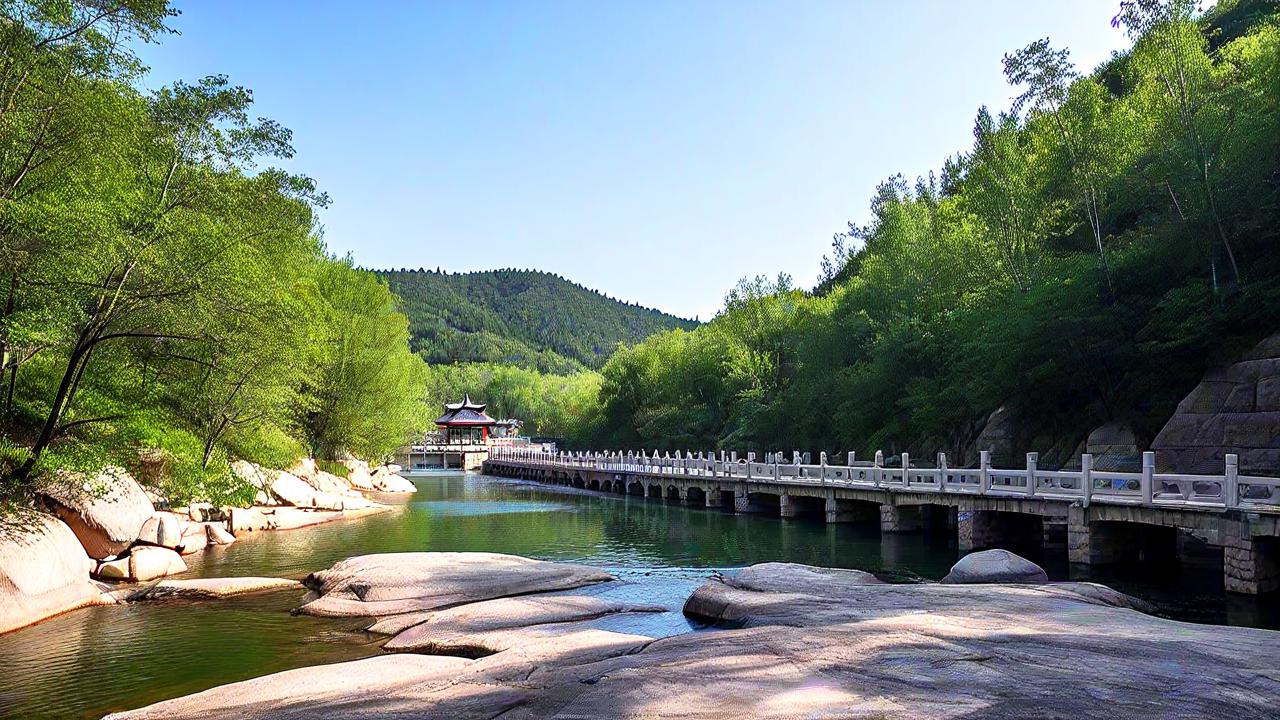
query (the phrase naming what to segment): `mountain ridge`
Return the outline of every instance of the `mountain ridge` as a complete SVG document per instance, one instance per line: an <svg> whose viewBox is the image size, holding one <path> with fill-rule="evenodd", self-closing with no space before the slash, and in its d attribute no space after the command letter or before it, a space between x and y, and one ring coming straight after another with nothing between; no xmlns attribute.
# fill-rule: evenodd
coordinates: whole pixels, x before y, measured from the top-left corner
<svg viewBox="0 0 1280 720"><path fill-rule="evenodd" d="M620 343L631 344L668 329L696 327L699 323L635 303L617 299L548 271L509 268L462 272L403 268L399 269L372 269L400 297L409 320L413 347L428 363L497 362L562 374L600 368Z"/></svg>

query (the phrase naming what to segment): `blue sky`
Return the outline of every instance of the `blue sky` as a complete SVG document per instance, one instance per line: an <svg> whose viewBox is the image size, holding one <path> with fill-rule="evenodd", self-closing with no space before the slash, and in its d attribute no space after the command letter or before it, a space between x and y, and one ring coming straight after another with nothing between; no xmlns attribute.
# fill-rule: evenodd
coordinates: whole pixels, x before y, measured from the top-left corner
<svg viewBox="0 0 1280 720"><path fill-rule="evenodd" d="M293 128L298 156L285 166L314 177L334 200L322 214L328 244L366 267L441 267L453 271L509 267L545 269L622 299L708 320L738 277L789 272L803 287L812 285L833 233L865 219L875 184L898 171L911 178L939 167L944 157L967 147L978 106L1006 107L1013 92L1002 82L1001 55L1042 36L1069 48L1080 67L1090 69L1127 43L1109 24L1117 0L985 0L923 2L325 2L177 0L179 35L142 49L152 86L221 72L255 91L256 112Z"/></svg>

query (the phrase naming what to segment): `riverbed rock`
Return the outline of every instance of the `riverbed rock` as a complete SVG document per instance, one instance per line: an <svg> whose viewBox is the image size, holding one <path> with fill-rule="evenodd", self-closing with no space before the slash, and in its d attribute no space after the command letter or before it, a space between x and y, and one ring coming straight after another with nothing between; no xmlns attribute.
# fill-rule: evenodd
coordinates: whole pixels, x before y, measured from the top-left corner
<svg viewBox="0 0 1280 720"><path fill-rule="evenodd" d="M242 533L270 529L271 525L269 517L263 507L256 506L247 508L231 508L229 524L230 531L237 536Z"/></svg>
<svg viewBox="0 0 1280 720"><path fill-rule="evenodd" d="M132 476L122 470L110 469L93 476L71 475L42 491L42 496L53 511L75 534L90 557L99 559L118 554L127 548L136 540L143 525L155 512L155 507L143 489Z"/></svg>
<svg viewBox="0 0 1280 720"><path fill-rule="evenodd" d="M433 609L502 597L555 590L565 590L611 580L612 576L596 568L580 565L543 561L503 554L459 552L408 552L358 556L341 561L328 570L311 573L303 583L321 597L301 607L301 612L314 615L376 617Z"/></svg>
<svg viewBox="0 0 1280 720"><path fill-rule="evenodd" d="M279 471L275 475L271 482L270 493L283 502L296 507L314 507L316 499L316 490L299 478L287 472Z"/></svg>
<svg viewBox="0 0 1280 720"><path fill-rule="evenodd" d="M139 582L145 582L156 578L185 572L187 568L180 555L175 551L164 547L148 546L137 546L130 551L129 558L129 579Z"/></svg>
<svg viewBox="0 0 1280 720"><path fill-rule="evenodd" d="M303 589L299 581L282 578L262 577L220 577L172 580L162 580L152 585L133 591L124 598L128 602L136 602L162 600L199 600L216 599L246 594L287 589Z"/></svg>
<svg viewBox="0 0 1280 720"><path fill-rule="evenodd" d="M373 485L369 466L366 462L352 458L348 458L343 461L348 470L347 480L353 488L362 491L372 491L376 489Z"/></svg>
<svg viewBox="0 0 1280 720"><path fill-rule="evenodd" d="M209 545L228 545L236 541L236 537L225 529L220 523L207 523L205 527L207 539Z"/></svg>
<svg viewBox="0 0 1280 720"><path fill-rule="evenodd" d="M95 603L101 592L90 583L89 576L95 566L70 528L55 516L41 514L31 518L25 526L0 530L0 634L76 608Z"/></svg>
<svg viewBox="0 0 1280 720"><path fill-rule="evenodd" d="M370 480L376 491L390 493L411 493L416 492L416 486L410 481L399 475L397 471L393 471L389 468L399 466L381 466L373 471Z"/></svg>
<svg viewBox="0 0 1280 720"><path fill-rule="evenodd" d="M656 639L598 630L573 621L507 628L495 612L479 612L473 625L464 606L445 610L464 620L457 628L478 641L467 647L464 633L430 649L473 653L475 660L397 654L404 663L390 662L387 656L293 671L226 686L114 716L110 719L271 717L284 719L336 716L354 720L393 717L504 718L793 718L802 717L950 719L1047 717L1110 720L1117 718L1271 718L1280 692L1280 632L1174 622L1135 612L1122 594L1088 582L1035 585L888 584L861 576L774 562L708 581L689 598L685 612L700 621L730 622L733 627ZM431 619L405 632L431 627Z"/></svg>
<svg viewBox="0 0 1280 720"><path fill-rule="evenodd" d="M104 559L98 562L96 569L93 574L98 579L113 581L122 581L131 579L130 563L130 559L128 555L121 557Z"/></svg>
<svg viewBox="0 0 1280 720"><path fill-rule="evenodd" d="M410 613L418 622L400 630L384 646L384 650L401 652L434 651L455 646L488 645L490 651L497 652L504 648L485 643L481 635L500 630L552 624L561 625L595 619L607 615L631 612L662 612L666 608L656 605L637 605L590 596L552 595L536 595L483 601L425 613ZM378 632L376 623L369 631ZM407 616L392 616L391 621ZM384 631L391 628L389 624L383 626Z"/></svg>
<svg viewBox="0 0 1280 720"><path fill-rule="evenodd" d="M184 529L176 515L166 512L159 512L154 514L144 522L138 534L137 541L146 544L175 549L182 547Z"/></svg>
<svg viewBox="0 0 1280 720"><path fill-rule="evenodd" d="M344 497L360 497L360 493L355 489L347 479L325 471L318 471L312 480L308 481L317 491Z"/></svg>
<svg viewBox="0 0 1280 720"><path fill-rule="evenodd" d="M189 523L184 532L178 550L181 555L188 555L202 551L210 544L208 531L203 523Z"/></svg>
<svg viewBox="0 0 1280 720"><path fill-rule="evenodd" d="M1038 565L1009 551L1000 549L990 549L968 554L959 560L941 582L952 584L993 583L1047 583L1048 579L1046 572Z"/></svg>

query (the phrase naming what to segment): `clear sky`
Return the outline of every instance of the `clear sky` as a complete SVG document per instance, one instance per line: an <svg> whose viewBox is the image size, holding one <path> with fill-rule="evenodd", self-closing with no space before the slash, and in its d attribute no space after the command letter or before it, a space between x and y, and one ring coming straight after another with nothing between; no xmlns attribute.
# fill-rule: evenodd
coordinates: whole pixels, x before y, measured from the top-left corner
<svg viewBox="0 0 1280 720"><path fill-rule="evenodd" d="M622 299L706 320L720 307L725 291L743 276L789 272L801 286L812 286L833 233L868 218L868 201L877 183L898 171L913 179L970 144L973 117L980 104L1006 108L1012 93L1001 75L1001 55L1044 35L1072 49L1077 64L1089 70L1127 42L1110 24L1119 0L987 0L795 2L664 1L498 2L286 2L282 0L177 0L179 35L141 50L153 85L221 72L255 91L257 113L292 127L298 155L286 167L315 177L334 202L321 214L329 247L367 267L442 267L451 271L508 267L545 269Z"/></svg>

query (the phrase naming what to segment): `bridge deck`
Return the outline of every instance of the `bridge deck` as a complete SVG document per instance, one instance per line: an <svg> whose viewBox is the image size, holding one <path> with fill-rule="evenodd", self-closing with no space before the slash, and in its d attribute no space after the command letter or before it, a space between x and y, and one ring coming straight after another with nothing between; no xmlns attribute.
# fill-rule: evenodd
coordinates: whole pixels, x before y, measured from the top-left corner
<svg viewBox="0 0 1280 720"><path fill-rule="evenodd" d="M490 455L490 461L536 467L735 483L762 483L809 488L867 490L898 494L935 493L1024 500L1029 499L1068 504L1105 504L1219 513L1235 510L1280 514L1280 478L1238 475L1234 455L1227 456L1223 475L1191 475L1154 472L1154 453L1144 453L1142 473L1093 471L1091 455L1082 456L1081 470L1038 470L1034 453L1028 455L1027 467L1020 469L992 468L985 452L979 468L950 468L941 454L937 468L910 468L909 455L902 455L902 467L885 467L878 463L858 463L847 465L783 463L775 456L772 462L757 462L750 454L747 460L686 455L666 456L608 453L549 453L519 448L495 448Z"/></svg>

